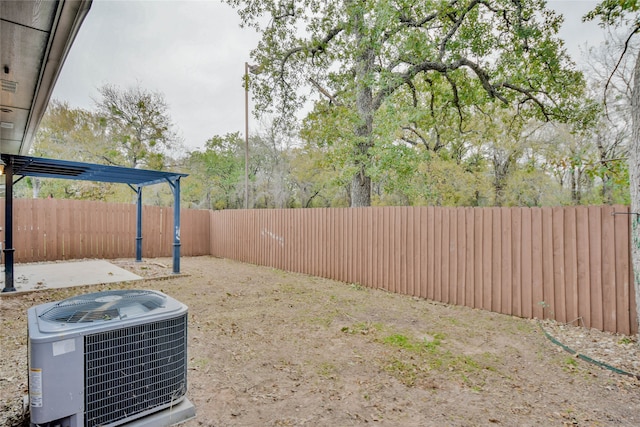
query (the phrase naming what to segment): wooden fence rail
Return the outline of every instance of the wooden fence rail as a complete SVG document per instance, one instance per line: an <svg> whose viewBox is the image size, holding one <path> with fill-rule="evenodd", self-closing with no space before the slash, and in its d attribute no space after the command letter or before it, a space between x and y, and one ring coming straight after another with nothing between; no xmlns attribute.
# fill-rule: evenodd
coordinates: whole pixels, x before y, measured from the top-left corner
<svg viewBox="0 0 640 427"><path fill-rule="evenodd" d="M588 327L634 335L637 330L630 258L629 215L613 215L614 211L628 213L628 208L623 206L597 207L501 208L375 207L371 208L224 211L211 212L211 255L320 276L444 302L529 318L551 318L563 322L574 322Z"/></svg>
<svg viewBox="0 0 640 427"><path fill-rule="evenodd" d="M498 208L375 207L369 208L208 211L181 210L181 253L185 256L210 255L319 276L429 299L524 317L549 318L627 335L637 333L637 326L630 254L630 215L613 215L614 212L629 213L628 206L603 206L599 207ZM16 263L88 258L133 258L135 254L135 205L51 199L15 199L14 204L14 243ZM173 208L143 206L143 257L172 256ZM4 204L0 202L0 224L4 224Z"/></svg>

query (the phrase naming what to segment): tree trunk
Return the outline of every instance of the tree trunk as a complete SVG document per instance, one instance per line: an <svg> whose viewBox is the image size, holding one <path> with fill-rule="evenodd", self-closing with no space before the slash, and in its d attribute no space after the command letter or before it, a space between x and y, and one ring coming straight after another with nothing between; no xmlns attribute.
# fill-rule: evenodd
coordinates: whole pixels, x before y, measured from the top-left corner
<svg viewBox="0 0 640 427"><path fill-rule="evenodd" d="M39 178L37 177L33 177L32 182L32 193L33 199L35 199L39 198L39 195L41 186L41 182Z"/></svg>
<svg viewBox="0 0 640 427"><path fill-rule="evenodd" d="M352 178L351 193L351 207L366 207L371 206L371 179L363 173L358 173Z"/></svg>
<svg viewBox="0 0 640 427"><path fill-rule="evenodd" d="M579 183L578 185L579 179L577 178L578 170L573 166L570 170L570 177L571 195L572 203L576 205L580 205L580 198Z"/></svg>
<svg viewBox="0 0 640 427"><path fill-rule="evenodd" d="M370 74L374 66L375 54L366 39L365 21L362 9L358 8L354 18L357 43L360 52L355 69L356 74L355 78L357 90L356 97L356 105L359 118L359 122L355 129L356 141L354 152L355 157L354 162L357 170L352 180L351 191L351 207L366 207L371 205L371 180L366 170L370 163L372 157L370 151L372 144L374 106L373 101L373 94L370 79Z"/></svg>
<svg viewBox="0 0 640 427"><path fill-rule="evenodd" d="M504 186L502 182L496 179L494 182L494 205L498 207L502 207L504 202Z"/></svg>
<svg viewBox="0 0 640 427"><path fill-rule="evenodd" d="M608 172L603 172L601 177L602 181L602 199L604 204L613 204L613 195L610 186L610 178ZM604 143L602 135L601 136L598 132L597 137L597 147L600 159L600 165L603 170L607 171L607 153L604 147Z"/></svg>
<svg viewBox="0 0 640 427"><path fill-rule="evenodd" d="M631 103L632 107L632 136L629 148L629 176L631 207L631 228L632 238L631 253L633 272L633 279L635 292L636 312L638 314L640 307L640 214L640 175L640 53L636 59L634 70L634 78ZM640 313L637 317L640 327Z"/></svg>
<svg viewBox="0 0 640 427"><path fill-rule="evenodd" d="M506 184L507 178L512 168L512 156L510 155L505 159L497 153L494 153L492 161L493 161L494 173L494 183L493 181L494 189L494 205L499 207L503 206L505 197L504 196L504 191Z"/></svg>

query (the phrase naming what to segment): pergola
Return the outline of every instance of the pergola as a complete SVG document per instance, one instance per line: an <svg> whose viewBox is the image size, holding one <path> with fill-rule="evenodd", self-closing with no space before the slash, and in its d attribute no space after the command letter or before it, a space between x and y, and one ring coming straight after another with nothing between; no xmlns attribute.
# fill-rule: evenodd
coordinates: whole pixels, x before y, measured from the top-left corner
<svg viewBox="0 0 640 427"><path fill-rule="evenodd" d="M174 193L174 228L173 273L180 273L180 178L188 175L179 173L138 169L32 157L27 156L57 79L75 38L92 5L92 0L62 0L52 1L30 0L1 0L0 5L0 155L6 174L5 229L5 286L2 292L15 291L13 273L14 250L13 245L13 184L27 176L49 178L59 178L128 184L137 194L137 219L136 260L141 261L142 253L142 187L167 181Z"/></svg>
<svg viewBox="0 0 640 427"><path fill-rule="evenodd" d="M137 194L136 261L142 261L142 187L165 182L169 184L174 196L173 273L178 274L180 270L180 179L189 175L182 173L140 169L44 158L7 154L1 154L5 176L6 189L5 212L5 285L2 292L15 292L14 281L13 215L13 185L26 177L55 178L126 184Z"/></svg>

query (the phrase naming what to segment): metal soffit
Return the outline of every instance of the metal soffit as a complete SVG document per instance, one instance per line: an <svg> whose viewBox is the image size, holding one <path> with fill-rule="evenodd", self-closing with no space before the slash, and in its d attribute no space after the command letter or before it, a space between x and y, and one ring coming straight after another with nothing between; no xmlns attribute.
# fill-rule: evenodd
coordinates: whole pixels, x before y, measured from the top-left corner
<svg viewBox="0 0 640 427"><path fill-rule="evenodd" d="M92 0L0 0L0 152L14 154L27 154L64 62L79 29L91 6Z"/></svg>

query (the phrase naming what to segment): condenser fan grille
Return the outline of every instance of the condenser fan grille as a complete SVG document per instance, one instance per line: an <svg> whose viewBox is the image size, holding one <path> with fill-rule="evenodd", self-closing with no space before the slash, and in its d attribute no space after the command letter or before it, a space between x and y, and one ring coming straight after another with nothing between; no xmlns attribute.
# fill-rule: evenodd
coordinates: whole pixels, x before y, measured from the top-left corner
<svg viewBox="0 0 640 427"><path fill-rule="evenodd" d="M81 310L75 311L70 317L62 316L51 320L61 321L69 323L90 322L101 320L109 320L119 317L119 311L116 309L99 310L98 309L94 310L88 311Z"/></svg>
<svg viewBox="0 0 640 427"><path fill-rule="evenodd" d="M175 318L93 334L85 337L85 427L94 427L114 423L160 407L166 407L176 403L186 393L187 375L187 314Z"/></svg>
<svg viewBox="0 0 640 427"><path fill-rule="evenodd" d="M152 291L136 290L115 290L76 296L59 302L40 315L41 319L64 323L77 323L101 321L106 321L117 319L130 318L141 315L164 306L166 300L164 296Z"/></svg>

